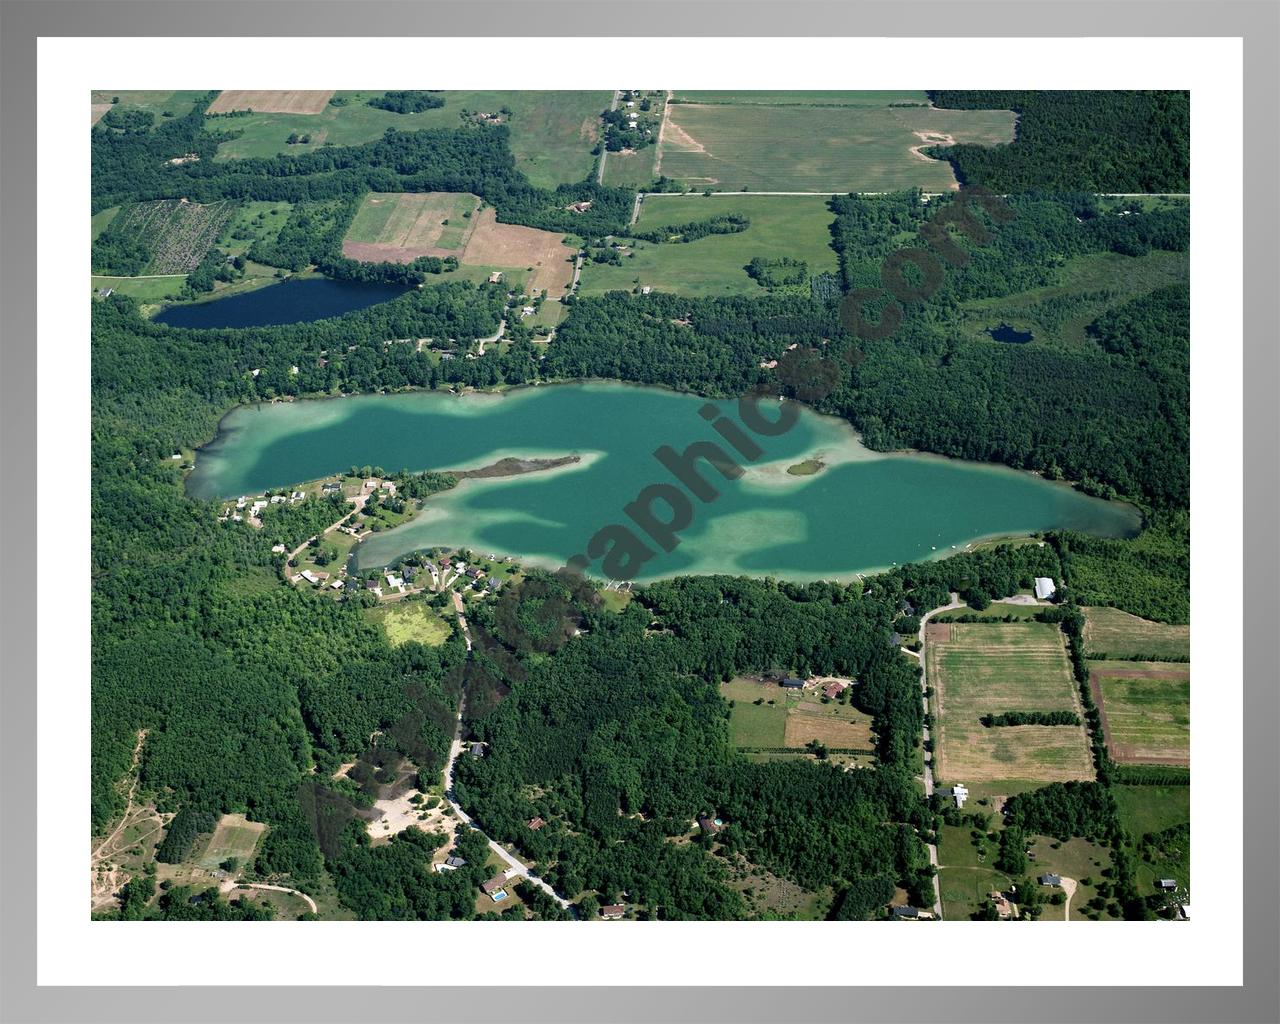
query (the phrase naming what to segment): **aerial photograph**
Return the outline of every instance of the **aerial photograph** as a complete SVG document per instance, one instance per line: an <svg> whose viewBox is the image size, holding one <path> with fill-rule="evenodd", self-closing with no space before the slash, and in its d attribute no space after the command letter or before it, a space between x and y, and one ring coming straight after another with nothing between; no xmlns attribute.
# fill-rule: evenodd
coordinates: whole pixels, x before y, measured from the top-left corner
<svg viewBox="0 0 1280 1024"><path fill-rule="evenodd" d="M90 293L92 336L92 731L89 908L92 921L1164 921L1190 920L1190 94L1184 91L1016 91L382 90L92 91Z"/></svg>

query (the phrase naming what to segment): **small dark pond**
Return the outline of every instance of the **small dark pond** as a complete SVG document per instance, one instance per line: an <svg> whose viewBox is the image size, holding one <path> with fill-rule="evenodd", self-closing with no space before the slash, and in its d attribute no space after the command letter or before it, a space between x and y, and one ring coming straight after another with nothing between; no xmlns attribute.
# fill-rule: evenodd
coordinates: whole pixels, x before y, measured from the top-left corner
<svg viewBox="0 0 1280 1024"><path fill-rule="evenodd" d="M1001 323L998 327L985 330L995 341L1013 344L1023 344L1029 342L1033 339L1033 333L1020 331L1005 323Z"/></svg>
<svg viewBox="0 0 1280 1024"><path fill-rule="evenodd" d="M405 292L401 286L342 281L315 277L288 280L258 289L204 302L166 307L153 318L156 322L175 327L199 329L252 327L290 324L334 317L393 299Z"/></svg>

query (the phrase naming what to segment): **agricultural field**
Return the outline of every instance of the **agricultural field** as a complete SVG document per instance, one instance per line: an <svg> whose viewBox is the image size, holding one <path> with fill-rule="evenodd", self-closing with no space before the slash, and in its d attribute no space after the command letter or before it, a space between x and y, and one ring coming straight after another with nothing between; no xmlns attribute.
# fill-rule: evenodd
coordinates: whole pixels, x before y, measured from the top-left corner
<svg viewBox="0 0 1280 1024"><path fill-rule="evenodd" d="M381 626L391 644L397 647L413 641L429 646L438 646L447 641L452 631L451 625L442 618L438 610L422 601L400 601L369 609L364 614L369 621Z"/></svg>
<svg viewBox="0 0 1280 1024"><path fill-rule="evenodd" d="M316 114L324 111L334 90L223 90L207 109L207 113L214 114L245 110L267 113Z"/></svg>
<svg viewBox="0 0 1280 1024"><path fill-rule="evenodd" d="M929 106L928 98L923 90L817 90L741 91L690 91L676 90L672 101L688 104L700 104L871 107L881 108L896 105Z"/></svg>
<svg viewBox="0 0 1280 1024"><path fill-rule="evenodd" d="M1189 765L1190 739L1190 665L1163 662L1095 662L1090 665L1090 684L1101 714L1104 733L1111 757L1119 763Z"/></svg>
<svg viewBox="0 0 1280 1024"><path fill-rule="evenodd" d="M476 197L463 193L387 194L371 194L362 205L343 242L343 255L364 260L406 262L423 255L456 256L464 268L472 268L473 273L457 275L462 279L483 281L496 269L512 275L531 291L547 290L551 298L561 298L571 286L576 249L564 243L564 235L535 228L498 223L494 209L483 206Z"/></svg>
<svg viewBox="0 0 1280 1024"><path fill-rule="evenodd" d="M467 193L430 192L426 193L371 193L366 196L350 226L343 242L343 256L369 262L409 262L421 256L460 256L477 222L474 216L481 204L479 198Z"/></svg>
<svg viewBox="0 0 1280 1024"><path fill-rule="evenodd" d="M694 189L773 191L876 192L918 187L935 193L959 187L948 162L924 155L923 148L964 142L991 145L1013 141L1016 117L1011 111L940 110L929 107L853 106L788 106L777 104L672 104L668 108L658 172Z"/></svg>
<svg viewBox="0 0 1280 1024"><path fill-rule="evenodd" d="M1087 334L1086 328L1108 309L1163 287L1189 281L1189 263L1185 253L1154 251L1136 257L1112 253L1097 253L1074 257L1053 272L1055 283L1004 296L966 301L960 306L964 314L955 325L966 338L998 345L986 332L1002 323L1034 336L1030 344L1047 344L1066 348L1098 350L1096 342Z"/></svg>
<svg viewBox="0 0 1280 1024"><path fill-rule="evenodd" d="M479 113L497 114L508 127L517 166L535 186L546 187L586 179L594 165L592 150L599 138L599 114L609 107L610 91L531 92L527 91L444 91L445 106L417 113L402 114L368 106L367 100L381 94L380 89L360 92L340 91L334 95L343 105L330 104L315 114L264 113L208 122L209 130L243 133L220 144L217 158L267 157L283 153L306 153L326 143L339 146L355 145L380 138L387 129L411 131L427 128L455 128L474 121ZM288 144L290 134L309 135L310 143Z"/></svg>
<svg viewBox="0 0 1280 1024"><path fill-rule="evenodd" d="M1084 636L1086 657L1128 660L1141 657L1151 661L1187 661L1190 656L1190 627L1186 625L1171 625L1149 621L1114 608L1098 607L1083 609L1086 620Z"/></svg>
<svg viewBox="0 0 1280 1024"><path fill-rule="evenodd" d="M830 227L834 219L826 199L819 196L714 196L651 195L644 198L637 224L646 230L728 215L747 217L751 224L744 232L708 236L686 243L619 242L629 249L620 266L585 262L580 281L582 295L649 286L657 290L698 297L734 294L764 295L766 290L747 274L746 267L754 257L787 257L804 261L810 275L838 272L838 259L831 245Z"/></svg>
<svg viewBox="0 0 1280 1024"><path fill-rule="evenodd" d="M935 721L935 767L940 784L965 783L975 795L997 792L1007 795L1033 785L1094 777L1092 757L1084 726L1026 726L984 727L981 716L1009 711L1074 711L1083 718L1082 708L1060 630L1050 623L1017 623L928 624L925 649L928 681L933 689L931 710Z"/></svg>
<svg viewBox="0 0 1280 1024"><path fill-rule="evenodd" d="M747 677L739 677L721 686L721 696L734 702L730 715L730 741L739 748L791 748L795 755L804 756L804 747L812 741L834 749L851 749L870 752L875 746L870 717L849 704L838 701L823 703L820 695L809 689L799 693L784 690L775 683ZM788 756L778 751L765 751L770 758ZM832 756L833 761L848 761L848 757Z"/></svg>
<svg viewBox="0 0 1280 1024"><path fill-rule="evenodd" d="M193 270L216 242L235 211L237 205L228 201L205 205L181 199L131 204L123 209L111 223L110 231L138 239L151 251L152 257L143 274L184 274Z"/></svg>

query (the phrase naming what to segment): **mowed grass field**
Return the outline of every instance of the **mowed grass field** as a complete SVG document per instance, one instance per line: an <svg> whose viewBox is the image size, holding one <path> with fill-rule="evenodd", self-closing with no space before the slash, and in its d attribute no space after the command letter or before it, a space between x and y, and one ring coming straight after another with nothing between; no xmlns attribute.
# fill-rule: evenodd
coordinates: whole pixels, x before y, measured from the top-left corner
<svg viewBox="0 0 1280 1024"><path fill-rule="evenodd" d="M696 189L772 191L876 192L918 187L928 191L944 191L958 187L949 163L924 156L919 147L953 142L992 145L1013 141L1016 117L1011 111L940 110L929 107L852 106L792 106L776 104L674 104L669 105L663 136L659 173Z"/></svg>
<svg viewBox="0 0 1280 1024"><path fill-rule="evenodd" d="M474 216L480 205L480 199L468 193L429 192L425 193L371 193L365 197L344 238L343 253L349 258L373 262L387 261L408 262L420 256L436 256L459 255L475 224Z"/></svg>
<svg viewBox="0 0 1280 1024"><path fill-rule="evenodd" d="M936 726L936 768L940 783L1042 783L1092 778L1095 772L1084 726L1050 726L984 727L980 720L983 715L1016 710L1040 711L1071 710L1084 717L1060 630L1048 623L1025 622L930 625L926 632L927 678L934 691L932 708Z"/></svg>
<svg viewBox="0 0 1280 1024"><path fill-rule="evenodd" d="M1190 657L1190 625L1171 625L1149 621L1114 608L1097 607L1083 609L1086 620L1084 635L1086 656L1125 659L1140 657L1155 661L1184 661Z"/></svg>
<svg viewBox="0 0 1280 1024"><path fill-rule="evenodd" d="M802 748L813 740L828 747L871 751L874 747L870 716L849 704L836 701L823 703L820 697L809 689L800 693L785 690L776 684L747 677L739 677L721 686L721 695L734 703L730 715L730 740L736 747L777 747Z"/></svg>
<svg viewBox="0 0 1280 1024"><path fill-rule="evenodd" d="M498 113L504 106L512 112L506 122L517 165L539 188L586 179L595 162L591 151L599 137L599 115L610 105L610 91L444 91L445 106L413 114L401 114L368 106L367 99L380 95L382 90L337 92L347 102L340 106L329 105L316 114L256 113L249 116L208 121L210 131L242 131L241 137L224 141L218 148L218 159L265 156L312 151L326 142L341 146L354 145L379 139L388 128L409 132L426 128L456 128L464 125L463 112ZM310 134L311 143L289 145L286 141L291 133Z"/></svg>
<svg viewBox="0 0 1280 1024"><path fill-rule="evenodd" d="M712 235L687 243L629 242L634 257L623 256L621 266L585 263L579 285L583 294L599 294L614 290L628 290L647 285L657 290L697 297L745 293L764 296L765 290L748 275L745 268L754 257L788 257L805 261L811 275L838 271L838 260L831 244L830 226L834 220L826 198L818 196L647 196L641 205L638 226L646 230L707 219L723 214L749 218L751 227L737 234Z"/></svg>
<svg viewBox="0 0 1280 1024"><path fill-rule="evenodd" d="M1173 663L1147 662L1093 662L1090 667L1090 679L1096 701L1100 706L1108 749L1113 759L1122 763L1189 765L1190 731L1190 666Z"/></svg>
<svg viewBox="0 0 1280 1024"><path fill-rule="evenodd" d="M243 814L224 814L202 853L198 856L196 863L207 870L215 870L223 861L233 857L244 863L252 858L260 839L268 827L262 823L248 821Z"/></svg>
<svg viewBox="0 0 1280 1024"><path fill-rule="evenodd" d="M368 620L382 627L390 643L398 647L413 640L428 646L439 646L447 640L451 633L451 628L438 611L421 601L401 601L366 610L365 614Z"/></svg>

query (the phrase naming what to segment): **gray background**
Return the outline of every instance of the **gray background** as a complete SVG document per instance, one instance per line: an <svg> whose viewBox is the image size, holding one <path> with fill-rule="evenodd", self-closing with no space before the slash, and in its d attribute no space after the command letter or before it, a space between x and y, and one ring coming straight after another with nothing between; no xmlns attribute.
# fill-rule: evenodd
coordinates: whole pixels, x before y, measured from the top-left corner
<svg viewBox="0 0 1280 1024"><path fill-rule="evenodd" d="M1153 975L1150 988L785 988L449 989L384 988L373 997L359 988L35 988L35 795L31 775L35 730L35 609L30 584L36 577L34 544L6 541L0 603L0 799L0 1019L7 1021L401 1021L424 1020L509 1021L1081 1021L1280 1021L1277 863L1278 859L1277 688L1278 471L1277 282L1280 278L1277 189L1280 9L1273 0L1217 2L828 3L608 3L604 2L434 3L266 0L215 2L19 2L0 0L0 481L0 538L31 528L35 457L35 39L40 36L349 36L536 35L827 36L1228 36L1245 38L1245 452L1245 592L1240 598L1245 667L1244 877L1238 886L1229 868L1213 880L1213 896L1240 910L1244 932L1243 988L1176 988ZM831 979L857 978L857 949L829 958ZM921 976L935 977L944 966L922 941ZM795 959L786 949L768 949L780 967ZM320 978L342 968L337 958L316 968ZM458 946L463 956L475 933L463 929ZM1087 975L1088 958L1065 966ZM642 63L643 51L622 63Z"/></svg>

